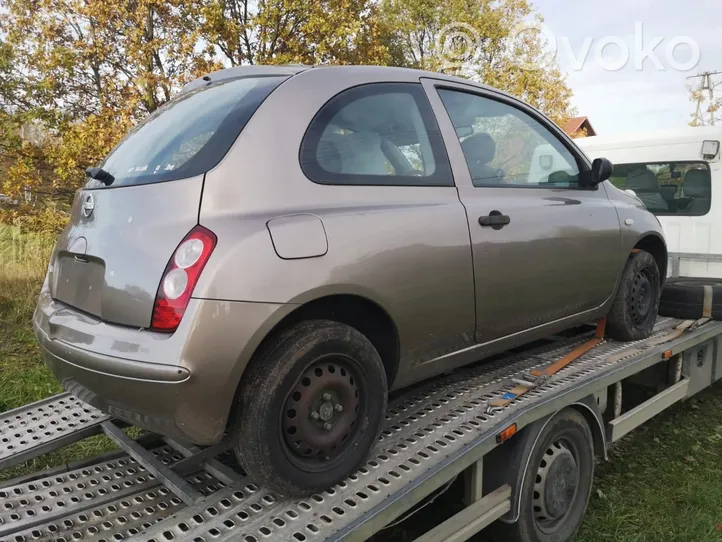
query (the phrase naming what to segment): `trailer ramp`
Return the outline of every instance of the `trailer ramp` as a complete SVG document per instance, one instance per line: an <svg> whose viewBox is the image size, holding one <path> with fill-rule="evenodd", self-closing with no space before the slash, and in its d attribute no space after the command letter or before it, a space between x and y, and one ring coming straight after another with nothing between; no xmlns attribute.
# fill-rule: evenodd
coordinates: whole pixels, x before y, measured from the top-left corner
<svg viewBox="0 0 722 542"><path fill-rule="evenodd" d="M722 323L711 322L665 344L642 348L646 342L622 343L607 340L535 389L497 411L489 413L488 403L505 392L529 371L546 367L586 341L594 331L570 337L558 336L549 344L465 369L404 392L391 400L381 435L367 463L341 484L305 499L280 499L236 472L214 475L231 466L204 457L194 469L188 460L179 475L204 498L197 504L187 506L163 481L128 454L49 476L39 473L28 481L11 482L0 490L0 542L129 540L155 542L186 540L202 542L236 540L247 542L278 541L365 540L480 459L497 444L496 435L514 422L522 427L611 384L697 344L722 334ZM197 450L166 440L159 446L146 448L159 463L172 468ZM660 319L651 342L680 323L676 320ZM35 404L0 416L1 429L22 412L36 412ZM101 415L77 429L84 432L88 423L96 429L109 420ZM63 409L55 409L46 422L61 421ZM37 449L22 448L25 458L35 453ZM495 503L500 515L507 509ZM0 437L11 434L0 429Z"/></svg>

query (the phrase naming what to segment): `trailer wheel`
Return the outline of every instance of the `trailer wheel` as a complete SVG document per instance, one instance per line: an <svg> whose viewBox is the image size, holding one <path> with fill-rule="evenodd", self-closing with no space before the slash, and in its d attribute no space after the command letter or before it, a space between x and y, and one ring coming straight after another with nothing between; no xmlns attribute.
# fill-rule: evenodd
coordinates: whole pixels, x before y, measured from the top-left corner
<svg viewBox="0 0 722 542"><path fill-rule="evenodd" d="M561 542L571 540L582 523L591 492L594 472L594 446L592 433L584 416L574 409L565 409L551 419L540 433L527 466L520 491L519 521L511 524L499 523L495 525L495 540L506 542Z"/></svg>
<svg viewBox="0 0 722 542"><path fill-rule="evenodd" d="M706 307L709 311L708 315L717 320L722 320L722 279L716 278L701 278L681 277L668 279L661 296L659 314L666 316L687 319L698 319L704 316Z"/></svg>
<svg viewBox="0 0 722 542"><path fill-rule="evenodd" d="M268 342L255 356L244 377L239 392L239 413L234 422L234 449L241 465L258 484L282 495L307 495L329 488L353 473L366 458L377 437L387 404L387 386L385 370L378 352L365 336L350 326L330 321L313 320L296 324Z"/></svg>
<svg viewBox="0 0 722 542"><path fill-rule="evenodd" d="M630 255L622 274L614 302L607 318L606 332L609 337L621 341L633 341L645 339L651 335L656 321L659 305L661 285L660 272L655 259L652 255L645 251L640 250Z"/></svg>

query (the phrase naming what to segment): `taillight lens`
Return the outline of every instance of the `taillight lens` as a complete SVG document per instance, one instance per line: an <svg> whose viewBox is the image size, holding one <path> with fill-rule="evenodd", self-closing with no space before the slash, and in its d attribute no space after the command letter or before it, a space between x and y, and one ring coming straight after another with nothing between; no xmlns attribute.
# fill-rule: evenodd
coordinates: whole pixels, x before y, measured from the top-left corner
<svg viewBox="0 0 722 542"><path fill-rule="evenodd" d="M198 279L203 269L216 245L217 238L211 231L201 226L196 226L186 236L174 252L164 272L155 301L152 318L151 329L156 331L167 332L175 331L180 323Z"/></svg>

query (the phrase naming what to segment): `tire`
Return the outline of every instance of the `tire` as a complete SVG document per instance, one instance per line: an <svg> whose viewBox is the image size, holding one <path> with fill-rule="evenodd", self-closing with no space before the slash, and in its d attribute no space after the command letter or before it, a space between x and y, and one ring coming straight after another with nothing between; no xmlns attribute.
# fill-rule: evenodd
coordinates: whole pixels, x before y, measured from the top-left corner
<svg viewBox="0 0 722 542"><path fill-rule="evenodd" d="M610 338L621 341L633 341L645 339L650 336L653 330L658 312L661 286L660 272L655 259L652 255L644 251L637 251L630 255L622 274L613 305L607 317L606 333Z"/></svg>
<svg viewBox="0 0 722 542"><path fill-rule="evenodd" d="M594 474L594 447L592 433L583 415L574 409L568 408L555 415L540 433L527 465L520 492L519 520L512 524L497 522L492 526L493 539L498 542L559 542L572 540L582 523L592 489ZM557 515L554 519L544 514Z"/></svg>
<svg viewBox="0 0 722 542"><path fill-rule="evenodd" d="M260 485L280 495L301 496L315 493L337 484L351 474L363 463L376 440L386 410L388 390L384 365L377 351L368 339L354 328L332 321L315 320L297 323L263 346L251 362L240 387L238 415L233 423L234 447L238 460L248 475Z"/></svg>
<svg viewBox="0 0 722 542"><path fill-rule="evenodd" d="M685 319L698 319L703 317L706 286L710 286L709 290L712 296L711 305L711 316L716 320L722 320L722 279L712 278L694 278L681 277L669 279L662 292L659 311L660 315Z"/></svg>

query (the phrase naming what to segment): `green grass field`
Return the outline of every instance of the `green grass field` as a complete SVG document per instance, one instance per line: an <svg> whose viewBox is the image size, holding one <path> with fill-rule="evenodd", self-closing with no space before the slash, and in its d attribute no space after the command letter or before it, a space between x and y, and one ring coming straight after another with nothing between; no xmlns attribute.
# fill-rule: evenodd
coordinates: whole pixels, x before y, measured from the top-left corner
<svg viewBox="0 0 722 542"><path fill-rule="evenodd" d="M47 268L47 261L55 240L47 236L28 234L20 235L17 229L0 224L0 413L63 391L42 361L32 330L31 322L36 299ZM113 448L112 443L104 437L94 437L6 471L0 471L0 481L47 467L57 465L99 453Z"/></svg>
<svg viewBox="0 0 722 542"><path fill-rule="evenodd" d="M683 404L673 408L623 440L611 453L610 462L598 465L595 486L585 523L577 539L582 542L656 542L669 541L692 542L722 540L722 385L719 384ZM19 236L17 230L0 226L0 412L37 400L60 391L60 387L43 364L31 330L31 321L35 300L47 266L46 260L53 242L41 236ZM113 447L104 437L95 437L23 465L0 473L0 480L103 452ZM393 535L388 540L400 541L406 537Z"/></svg>

